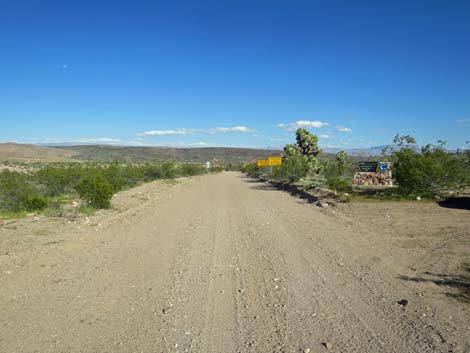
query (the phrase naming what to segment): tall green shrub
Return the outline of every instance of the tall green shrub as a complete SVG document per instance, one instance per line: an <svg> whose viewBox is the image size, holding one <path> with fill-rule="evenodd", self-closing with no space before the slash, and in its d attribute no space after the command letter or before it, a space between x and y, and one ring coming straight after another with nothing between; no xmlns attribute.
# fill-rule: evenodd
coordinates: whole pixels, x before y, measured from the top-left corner
<svg viewBox="0 0 470 353"><path fill-rule="evenodd" d="M6 171L0 172L0 208L5 210L14 212L39 210L44 209L47 205L47 200L39 195L38 191L29 183L27 175L21 173Z"/></svg>
<svg viewBox="0 0 470 353"><path fill-rule="evenodd" d="M114 193L114 187L100 174L95 174L87 177L80 181L75 187L75 189L78 193L81 199L82 199L90 206L96 208L110 208L111 204L111 199Z"/></svg>
<svg viewBox="0 0 470 353"><path fill-rule="evenodd" d="M199 165L184 164L180 166L179 173L182 176L193 176L203 174L206 170L207 169Z"/></svg>
<svg viewBox="0 0 470 353"><path fill-rule="evenodd" d="M246 174L250 177L256 178L260 176L260 169L257 164L258 163L248 163L250 164L246 164L241 168L242 172Z"/></svg>
<svg viewBox="0 0 470 353"><path fill-rule="evenodd" d="M418 151L415 145L407 143L403 143L404 138L413 141L415 140L409 136L402 137L398 135L394 139L398 142L398 149L391 154L393 165L394 176L402 191L407 194L415 194L430 195L438 193L444 189L463 189L469 182L468 169L461 155L449 151L445 149L444 142L437 145L427 145Z"/></svg>
<svg viewBox="0 0 470 353"><path fill-rule="evenodd" d="M82 173L81 168L73 167L69 168L51 167L47 167L40 170L36 173L36 178L37 182L41 187L43 193L47 196L56 196L72 191L73 185L77 182L80 177Z"/></svg>
<svg viewBox="0 0 470 353"><path fill-rule="evenodd" d="M178 173L176 164L172 162L164 162L161 166L161 172L162 178L168 179L172 179L176 177L177 177L177 173Z"/></svg>
<svg viewBox="0 0 470 353"><path fill-rule="evenodd" d="M117 192L121 190L127 186L133 186L134 183L125 177L126 171L129 167L120 166L118 162L114 162L109 165L101 170L94 170L93 173L100 172L103 177L108 182L112 189L113 193Z"/></svg>
<svg viewBox="0 0 470 353"><path fill-rule="evenodd" d="M303 178L309 175L313 175L319 173L321 170L321 164L318 158L318 155L321 151L318 145L318 137L307 130L299 127L296 132L296 144L289 144L284 147L284 154L283 165L278 173L285 179L293 181Z"/></svg>

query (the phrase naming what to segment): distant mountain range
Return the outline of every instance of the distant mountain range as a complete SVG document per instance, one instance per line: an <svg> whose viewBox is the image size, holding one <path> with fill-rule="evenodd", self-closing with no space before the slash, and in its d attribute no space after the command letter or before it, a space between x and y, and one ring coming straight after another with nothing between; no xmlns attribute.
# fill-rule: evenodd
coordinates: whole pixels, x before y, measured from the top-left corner
<svg viewBox="0 0 470 353"><path fill-rule="evenodd" d="M114 160L138 162L153 161L171 161L191 163L204 163L208 161L218 164L242 164L255 161L259 159L265 159L270 156L279 156L283 150L273 147L265 149L237 148L225 147L193 147L189 148L159 147L140 147L105 145L71 145L66 143L34 145L30 144L6 143L0 143L0 160L62 161L71 161L75 160L86 161L110 161ZM334 154L342 150L349 155L358 158L369 159L380 156L384 148L395 148L391 145L382 145L365 148L351 148L347 149L335 148L324 148L323 153L328 158L334 158ZM417 150L421 149L416 145Z"/></svg>
<svg viewBox="0 0 470 353"><path fill-rule="evenodd" d="M65 142L63 143L57 143L37 144L38 146L51 147L55 147L63 149L69 149L76 152L79 151L83 154L80 159L102 159L103 155L109 153L116 157L125 151L128 152L132 151L133 158L141 159L144 156L136 156L135 152L144 150L149 151L159 151L159 155L166 155L165 151L174 151L168 157L179 155L178 151L187 151L202 152L205 156L207 151L215 151L219 152L223 151L242 152L243 155L247 153L241 151L254 151L263 152L268 151L269 153L278 155L280 150L282 152L282 147L269 146L264 149L259 149L223 147L193 147L189 148L179 147L164 147L142 146L138 147L134 146L102 145L97 145L70 143ZM365 148L326 148L322 149L324 154L335 154L341 150L345 151L348 155L360 157L380 156L382 153L382 149L388 147L393 149L393 145L382 145ZM97 152L99 149L100 153L93 155L86 155L93 151ZM191 153L190 160L196 157ZM266 153L260 153L263 155Z"/></svg>
<svg viewBox="0 0 470 353"><path fill-rule="evenodd" d="M79 145L69 146L48 144L48 146L12 143L0 143L0 161L10 160L39 161L122 161L135 162L158 161L173 161L187 163L203 163L210 161L215 164L242 164L255 161L259 159L265 159L271 156L280 156L281 150L269 149L232 148L216 147L184 148L158 147L137 147L102 145Z"/></svg>
<svg viewBox="0 0 470 353"><path fill-rule="evenodd" d="M327 154L335 154L340 151L345 151L348 155L358 157L368 157L381 156L383 149L387 148L389 153L391 151L395 151L399 149L396 145L379 145L381 146L376 146L365 148L352 148L348 149L334 148L323 148L323 152ZM412 148L417 152L421 152L421 146L415 145L407 145ZM456 152L456 150L448 150L451 152Z"/></svg>
<svg viewBox="0 0 470 353"><path fill-rule="evenodd" d="M323 151L325 153L335 154L340 151L345 151L348 155L360 157L379 156L382 154L382 150L385 148L395 148L391 145L382 145L380 146L375 146L364 148L324 148Z"/></svg>
<svg viewBox="0 0 470 353"><path fill-rule="evenodd" d="M75 153L71 151L48 147L39 146L30 144L22 144L10 142L8 143L0 143L0 161L11 160L36 161L51 161L55 162L72 160Z"/></svg>

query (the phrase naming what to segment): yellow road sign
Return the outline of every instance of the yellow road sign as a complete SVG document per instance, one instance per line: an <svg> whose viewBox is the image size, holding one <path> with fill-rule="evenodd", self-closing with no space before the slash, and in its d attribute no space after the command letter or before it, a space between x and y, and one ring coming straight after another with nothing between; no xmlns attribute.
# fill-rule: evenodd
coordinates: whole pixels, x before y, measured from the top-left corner
<svg viewBox="0 0 470 353"><path fill-rule="evenodd" d="M278 166L282 164L282 158L280 157L269 157L268 161L270 166Z"/></svg>
<svg viewBox="0 0 470 353"><path fill-rule="evenodd" d="M269 160L258 160L258 166L261 167L265 166L269 166Z"/></svg>

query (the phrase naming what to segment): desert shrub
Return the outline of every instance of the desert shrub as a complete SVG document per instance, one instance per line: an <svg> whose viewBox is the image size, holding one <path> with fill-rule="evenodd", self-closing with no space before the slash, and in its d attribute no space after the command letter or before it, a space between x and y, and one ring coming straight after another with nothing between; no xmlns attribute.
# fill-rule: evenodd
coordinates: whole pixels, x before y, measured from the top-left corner
<svg viewBox="0 0 470 353"><path fill-rule="evenodd" d="M158 165L147 163L146 164L140 167L141 172L143 176L146 181L151 181L156 180L162 178L162 173L161 169Z"/></svg>
<svg viewBox="0 0 470 353"><path fill-rule="evenodd" d="M218 173L223 171L226 169L222 166L211 166L210 170L208 170L212 173Z"/></svg>
<svg viewBox="0 0 470 353"><path fill-rule="evenodd" d="M283 182L295 182L303 178L309 174L311 170L310 162L308 157L300 154L296 155L292 155L283 159L282 165L277 167L273 168L273 175L272 175L274 179Z"/></svg>
<svg viewBox="0 0 470 353"><path fill-rule="evenodd" d="M328 179L327 180L327 184L329 188L333 190L342 192L347 191L351 188L350 183L348 180L343 179L339 177L332 177Z"/></svg>
<svg viewBox="0 0 470 353"><path fill-rule="evenodd" d="M437 193L443 189L461 189L469 184L469 169L461 155L450 152L445 149L443 143L436 146L432 145L428 145L424 147L419 151L413 146L401 144L399 149L391 154L393 164L394 176L403 194L418 194L422 196L430 196ZM400 138L397 134L396 140Z"/></svg>
<svg viewBox="0 0 470 353"><path fill-rule="evenodd" d="M258 177L262 176L282 182L287 183L292 183L304 178L317 176L321 172L323 167L318 158L318 156L321 151L318 145L318 137L305 129L299 128L296 132L296 144L289 144L284 146L284 154L282 160L282 165L270 168L264 167L259 167L255 164L251 164L245 165L242 169L243 172L252 177Z"/></svg>
<svg viewBox="0 0 470 353"><path fill-rule="evenodd" d="M340 177L352 179L353 175L357 170L357 164L355 159L347 155L344 151L339 151L336 155L334 159L324 159L321 161L322 169L322 173L325 178L329 179L333 177Z"/></svg>
<svg viewBox="0 0 470 353"><path fill-rule="evenodd" d="M188 176L197 175L207 171L203 166L195 165L178 165L169 161L160 165L148 163L144 165L138 165L114 162L109 164L91 162L84 164L68 164L38 165L38 171L33 174L26 174L7 171L0 173L0 209L16 212L42 209L48 206L49 199L51 208L57 208L62 202L59 197L68 193L77 192L86 203L83 207L104 208L110 207L110 201L113 194L121 190L135 186L143 182L158 179L170 179L180 176Z"/></svg>
<svg viewBox="0 0 470 353"><path fill-rule="evenodd" d="M242 165L238 164L229 163L225 165L224 168L225 171L241 171L242 169Z"/></svg>
<svg viewBox="0 0 470 353"><path fill-rule="evenodd" d="M318 156L321 151L318 145L318 137L307 130L299 127L296 132L296 144L289 144L284 146L284 152L283 165L284 167L280 172L283 178L287 178L290 182L318 174L321 170L322 166L318 158Z"/></svg>
<svg viewBox="0 0 470 353"><path fill-rule="evenodd" d="M44 197L37 195L30 195L29 197L25 199L24 204L26 210L31 210L29 211L38 210L42 210L48 206L48 200Z"/></svg>
<svg viewBox="0 0 470 353"><path fill-rule="evenodd" d="M98 173L87 177L83 179L76 185L75 184L75 189L78 193L81 199L85 201L89 206L96 208L109 208L111 205L111 199L114 193L114 187L107 180L104 176Z"/></svg>
<svg viewBox="0 0 470 353"><path fill-rule="evenodd" d="M250 177L256 178L259 177L261 172L259 167L258 167L257 163L251 163L244 165L241 170L243 171L242 172L246 174Z"/></svg>
<svg viewBox="0 0 470 353"><path fill-rule="evenodd" d="M73 167L69 168L61 168L47 167L40 170L36 173L36 180L38 184L42 187L42 192L47 196L56 196L72 191L73 186L78 180L82 172L80 168Z"/></svg>
<svg viewBox="0 0 470 353"><path fill-rule="evenodd" d="M118 163L113 163L105 168L92 171L92 173L100 173L103 177L110 185L113 193L117 192L123 189L127 186L133 186L134 184L133 180L126 178L126 171L128 168L120 166Z"/></svg>
<svg viewBox="0 0 470 353"><path fill-rule="evenodd" d="M206 170L207 169L199 165L184 164L180 166L179 173L182 176L190 176L199 175L205 172Z"/></svg>
<svg viewBox="0 0 470 353"><path fill-rule="evenodd" d="M176 164L172 162L165 162L161 165L160 170L161 168L161 174L162 178L169 179L171 179L176 178L178 173Z"/></svg>
<svg viewBox="0 0 470 353"><path fill-rule="evenodd" d="M331 160L325 159L326 160L322 160L321 163L323 167L323 173L324 177L328 179L333 177L337 177L340 176L339 170L338 170L336 162Z"/></svg>
<svg viewBox="0 0 470 353"><path fill-rule="evenodd" d="M47 205L47 200L39 195L38 191L29 183L27 175L15 172L3 171L0 175L0 208L9 211L15 212L27 210L28 211L39 210L44 209Z"/></svg>
<svg viewBox="0 0 470 353"><path fill-rule="evenodd" d="M131 165L127 165L123 170L122 174L126 181L126 187L133 187L147 180L145 176L143 168L140 166Z"/></svg>

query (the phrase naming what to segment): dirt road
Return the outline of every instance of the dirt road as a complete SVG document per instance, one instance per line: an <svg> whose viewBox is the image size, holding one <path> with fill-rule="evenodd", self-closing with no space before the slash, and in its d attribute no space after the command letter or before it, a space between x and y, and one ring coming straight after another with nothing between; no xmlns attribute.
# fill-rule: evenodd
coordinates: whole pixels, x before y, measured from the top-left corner
<svg viewBox="0 0 470 353"><path fill-rule="evenodd" d="M415 284L401 281L398 277L406 271L394 258L379 246L371 245L364 234L375 230L347 224L283 192L272 190L237 173L221 173L186 182L170 193L161 192L158 198L149 192L147 202L117 216L100 228L90 227L87 231L36 252L20 264L13 257L0 263L0 352L240 352L469 352L468 312L462 311L433 315L426 298L417 298ZM404 297L409 301L407 305L396 304Z"/></svg>

